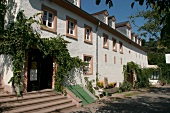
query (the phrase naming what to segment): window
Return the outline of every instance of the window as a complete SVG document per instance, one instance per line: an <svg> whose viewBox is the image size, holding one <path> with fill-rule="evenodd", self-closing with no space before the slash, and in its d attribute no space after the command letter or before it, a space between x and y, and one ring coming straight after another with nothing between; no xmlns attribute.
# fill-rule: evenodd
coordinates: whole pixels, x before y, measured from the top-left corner
<svg viewBox="0 0 170 113"><path fill-rule="evenodd" d="M75 38L76 40L77 36L77 21L76 20L72 18L67 16L66 19L66 36L73 38Z"/></svg>
<svg viewBox="0 0 170 113"><path fill-rule="evenodd" d="M123 43L121 42L119 42L119 49L120 53L124 54L123 53Z"/></svg>
<svg viewBox="0 0 170 113"><path fill-rule="evenodd" d="M112 21L112 28L115 29L115 23L116 22Z"/></svg>
<svg viewBox="0 0 170 113"><path fill-rule="evenodd" d="M159 78L160 72L158 71L153 71L151 76L151 80L158 80Z"/></svg>
<svg viewBox="0 0 170 113"><path fill-rule="evenodd" d="M52 32L56 32L57 22L57 11L54 10L44 5L42 5L42 21L41 21L43 25L44 25L46 26L41 26L41 29L46 30Z"/></svg>
<svg viewBox="0 0 170 113"><path fill-rule="evenodd" d="M113 38L112 41L113 39L113 51L117 51L117 44L116 39Z"/></svg>
<svg viewBox="0 0 170 113"><path fill-rule="evenodd" d="M107 54L105 54L105 62L107 62Z"/></svg>
<svg viewBox="0 0 170 113"><path fill-rule="evenodd" d="M68 1L77 6L78 6L78 0L66 0Z"/></svg>
<svg viewBox="0 0 170 113"><path fill-rule="evenodd" d="M92 43L92 28L90 26L84 25L85 29L84 33L85 31L84 36L84 42L89 43L93 44Z"/></svg>
<svg viewBox="0 0 170 113"><path fill-rule="evenodd" d="M130 39L131 37L131 31L132 30L128 29L126 31L127 33L127 35Z"/></svg>
<svg viewBox="0 0 170 113"><path fill-rule="evenodd" d="M114 64L116 64L116 57L114 55Z"/></svg>
<svg viewBox="0 0 170 113"><path fill-rule="evenodd" d="M84 55L84 61L86 64L86 65L83 70L84 74L89 75L91 75L93 73L93 69L92 65L93 67L92 60L92 56L90 55Z"/></svg>
<svg viewBox="0 0 170 113"><path fill-rule="evenodd" d="M107 48L108 50L108 35L104 34L103 35L103 48Z"/></svg>

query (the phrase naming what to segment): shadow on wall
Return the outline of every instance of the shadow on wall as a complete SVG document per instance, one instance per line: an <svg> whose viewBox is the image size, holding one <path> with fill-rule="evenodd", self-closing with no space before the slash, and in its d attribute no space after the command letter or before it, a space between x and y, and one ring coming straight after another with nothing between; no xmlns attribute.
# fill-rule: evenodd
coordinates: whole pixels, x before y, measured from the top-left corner
<svg viewBox="0 0 170 113"><path fill-rule="evenodd" d="M15 14L17 13L17 8L18 4L14 1L16 0L9 0L7 1L8 7L8 8L5 20L6 25L9 23L13 22L15 18Z"/></svg>
<svg viewBox="0 0 170 113"><path fill-rule="evenodd" d="M68 86L72 85L83 84L83 76L82 78L83 72L82 73L81 69L73 69L73 70L69 72L69 76L65 78L64 86Z"/></svg>
<svg viewBox="0 0 170 113"><path fill-rule="evenodd" d="M8 55L0 55L0 75L1 79L6 75L7 75L9 71L12 71L12 57ZM6 69L6 74L5 71L5 67Z"/></svg>

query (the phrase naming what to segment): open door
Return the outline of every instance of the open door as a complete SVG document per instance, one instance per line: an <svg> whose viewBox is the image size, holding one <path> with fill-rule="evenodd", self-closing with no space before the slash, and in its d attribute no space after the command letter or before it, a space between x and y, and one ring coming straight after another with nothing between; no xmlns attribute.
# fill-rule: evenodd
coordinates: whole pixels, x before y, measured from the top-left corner
<svg viewBox="0 0 170 113"><path fill-rule="evenodd" d="M52 79L53 65L53 61L52 57L48 56L44 58L42 53L38 50L34 50L36 49L32 50L31 50L28 55L28 71L27 88L27 92L31 91L35 91L45 89L51 89L52 87Z"/></svg>

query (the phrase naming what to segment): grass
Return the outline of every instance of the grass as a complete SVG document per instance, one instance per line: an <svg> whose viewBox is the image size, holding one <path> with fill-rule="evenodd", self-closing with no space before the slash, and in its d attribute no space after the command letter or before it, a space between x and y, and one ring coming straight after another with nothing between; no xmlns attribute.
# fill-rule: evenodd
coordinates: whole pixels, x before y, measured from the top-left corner
<svg viewBox="0 0 170 113"><path fill-rule="evenodd" d="M139 94L139 92L128 92L130 93L126 93L125 92L124 97L128 97L133 96Z"/></svg>

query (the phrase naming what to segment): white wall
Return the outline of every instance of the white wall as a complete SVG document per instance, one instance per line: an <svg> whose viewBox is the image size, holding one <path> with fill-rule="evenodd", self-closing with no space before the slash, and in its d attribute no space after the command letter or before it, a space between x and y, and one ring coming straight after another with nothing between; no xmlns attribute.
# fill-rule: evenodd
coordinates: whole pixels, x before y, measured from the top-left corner
<svg viewBox="0 0 170 113"><path fill-rule="evenodd" d="M12 83L8 83L13 75L12 68L12 61L10 56L4 55L0 55L0 75L3 79L2 78L2 82L4 89L5 93L6 91L11 92L12 92L12 91L11 87Z"/></svg>

